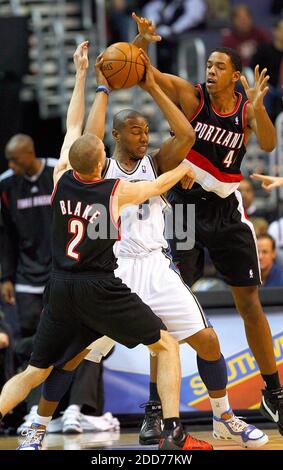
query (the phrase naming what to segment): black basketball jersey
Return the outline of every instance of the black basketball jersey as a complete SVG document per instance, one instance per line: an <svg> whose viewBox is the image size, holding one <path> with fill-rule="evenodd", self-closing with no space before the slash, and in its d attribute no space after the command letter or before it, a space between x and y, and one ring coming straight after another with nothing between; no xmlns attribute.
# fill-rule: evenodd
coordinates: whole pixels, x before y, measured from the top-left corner
<svg viewBox="0 0 283 470"><path fill-rule="evenodd" d="M221 114L213 107L207 90L205 84L197 85L200 95L200 103L196 112L191 121L191 123L196 133L196 142L186 157L191 163L196 173L196 181L201 185L204 190L213 192L224 199L236 190L242 178L240 169L241 163L246 151L244 140L244 136L246 108L248 101L241 93L235 92L238 98L234 110L227 114ZM185 193L189 196L188 191Z"/></svg>
<svg viewBox="0 0 283 470"><path fill-rule="evenodd" d="M1 254L2 280L12 279L16 284L18 289L23 289L23 286L31 286L43 288L48 280L51 268L51 244L50 229L52 214L50 201L53 187L53 177L54 167L58 161L56 158L39 159L42 164L39 172L32 176L14 174L13 170L8 170L0 176L1 213L2 213L4 227Z"/></svg>
<svg viewBox="0 0 283 470"><path fill-rule="evenodd" d="M116 259L113 252L113 246L118 236L118 228L112 216L113 196L120 179L98 180L91 182L83 181L75 171L69 170L63 174L54 190L52 197L52 210L53 214L52 227L52 255L54 271L61 271L77 273L90 273L95 276L113 272L116 267Z"/></svg>

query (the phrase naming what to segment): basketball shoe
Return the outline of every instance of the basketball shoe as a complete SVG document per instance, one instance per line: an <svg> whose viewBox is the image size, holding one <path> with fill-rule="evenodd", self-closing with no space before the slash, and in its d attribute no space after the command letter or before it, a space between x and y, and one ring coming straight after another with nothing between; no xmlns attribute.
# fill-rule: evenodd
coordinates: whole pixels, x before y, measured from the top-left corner
<svg viewBox="0 0 283 470"><path fill-rule="evenodd" d="M213 446L207 442L202 440L198 440L189 434L184 431L182 425L175 427L169 435L162 437L159 442L159 449L162 450L213 450Z"/></svg>
<svg viewBox="0 0 283 470"><path fill-rule="evenodd" d="M228 419L224 419L225 415L224 413L221 418L213 416L213 436L215 439L226 440L232 440L238 443L243 447L248 448L257 448L262 446L268 442L268 436L260 430L254 426L248 424L244 421L234 415ZM230 410L226 413L232 413L232 410Z"/></svg>
<svg viewBox="0 0 283 470"><path fill-rule="evenodd" d="M267 418L277 424L280 434L283 435L283 386L279 389L270 391L268 390L262 390L262 394L263 394L260 408L260 412Z"/></svg>
<svg viewBox="0 0 283 470"><path fill-rule="evenodd" d="M22 431L30 429L31 426L34 421L37 414L37 409L38 409L37 405L33 405L35 406L32 406L29 413L25 416L24 415L24 420L22 424L17 428L16 432L18 435L22 435Z"/></svg>
<svg viewBox="0 0 283 470"><path fill-rule="evenodd" d="M29 429L24 429L20 435L25 436L25 440L18 446L17 450L41 450L43 446L43 441L46 433L46 429L45 426L43 426L33 423Z"/></svg>
<svg viewBox="0 0 283 470"><path fill-rule="evenodd" d="M70 405L65 411L62 417L62 430L64 434L79 434L83 432L83 430L81 422L82 417L79 406L75 405Z"/></svg>
<svg viewBox="0 0 283 470"><path fill-rule="evenodd" d="M144 418L139 435L139 443L142 445L147 445L158 444L161 437L162 425L162 411L161 402L150 401L140 406L145 408L145 414Z"/></svg>

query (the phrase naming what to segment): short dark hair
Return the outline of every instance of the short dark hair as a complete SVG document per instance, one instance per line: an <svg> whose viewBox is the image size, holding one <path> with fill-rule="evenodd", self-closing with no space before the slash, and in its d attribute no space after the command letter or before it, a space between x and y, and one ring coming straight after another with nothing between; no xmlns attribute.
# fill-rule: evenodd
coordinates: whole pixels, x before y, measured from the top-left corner
<svg viewBox="0 0 283 470"><path fill-rule="evenodd" d="M141 118L139 117L146 119L144 115L137 111L130 109L125 109L115 114L113 118L113 129L120 130L125 126L125 123L127 119L136 118Z"/></svg>
<svg viewBox="0 0 283 470"><path fill-rule="evenodd" d="M235 71L243 72L242 71L242 61L240 56L237 51L231 48L225 47L218 47L211 52L218 52L223 53L229 56L230 59L233 67Z"/></svg>
<svg viewBox="0 0 283 470"><path fill-rule="evenodd" d="M269 239L271 242L273 251L276 250L276 244L275 240L270 234L266 233L267 234L262 234L257 237L257 240L264 239Z"/></svg>

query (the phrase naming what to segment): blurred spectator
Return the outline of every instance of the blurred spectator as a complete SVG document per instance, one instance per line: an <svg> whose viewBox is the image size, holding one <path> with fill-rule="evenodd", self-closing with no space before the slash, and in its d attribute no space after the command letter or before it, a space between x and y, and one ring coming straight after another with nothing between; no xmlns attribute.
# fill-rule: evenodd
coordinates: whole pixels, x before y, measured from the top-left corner
<svg viewBox="0 0 283 470"><path fill-rule="evenodd" d="M150 19L156 24L158 34L162 35L162 40L158 46L158 68L164 72L177 72L174 70L176 53L172 54L173 48L176 48L180 35L194 29L203 28L205 24L206 12L206 4L204 0L174 0L174 2L169 0L152 0L146 4L142 12L142 16Z"/></svg>
<svg viewBox="0 0 283 470"><path fill-rule="evenodd" d="M276 253L276 247L275 240L268 234L259 236L257 242L259 258L261 272L262 284L263 287L279 287L283 286L283 268L275 263Z"/></svg>
<svg viewBox="0 0 283 470"><path fill-rule="evenodd" d="M206 15L208 28L220 28L228 25L230 17L230 11L231 9L229 0L206 0L207 6L207 13Z"/></svg>
<svg viewBox="0 0 283 470"><path fill-rule="evenodd" d="M120 42L129 42L129 24L131 12L135 10L138 6L139 1L131 0L111 0L108 4L108 14L111 38L111 43Z"/></svg>
<svg viewBox="0 0 283 470"><path fill-rule="evenodd" d="M56 160L52 159L38 159L35 154L34 143L28 135L18 134L11 138L7 144L5 151L10 169L0 176L1 209L4 227L3 240L3 252L1 256L2 274L2 292L3 300L11 305L17 303L22 337L27 337L33 335L36 329L42 308L42 294L51 268L50 233L51 210L50 201L53 185L53 171Z"/></svg>
<svg viewBox="0 0 283 470"><path fill-rule="evenodd" d="M204 0L174 0L174 2L167 0L152 0L145 5L143 12L143 16L151 19L156 24L158 32L163 38L168 38L174 35L179 35L194 28L198 27L203 24L205 20L206 6Z"/></svg>
<svg viewBox="0 0 283 470"><path fill-rule="evenodd" d="M283 111L283 88L282 90L283 82L283 17L279 18L272 29L273 37L272 43L261 44L251 61L251 66L253 67L259 63L260 69L267 68L267 73L270 77L269 82L269 91L265 97L265 105L272 120L274 121L278 114Z"/></svg>
<svg viewBox="0 0 283 470"><path fill-rule="evenodd" d="M265 218L269 222L273 220L276 215L274 211L268 210L264 208L259 209L256 205L255 190L252 181L248 179L243 179L239 186L239 190L242 196L243 204L244 209L248 218L253 217L258 217Z"/></svg>
<svg viewBox="0 0 283 470"><path fill-rule="evenodd" d="M247 5L243 4L239 4L233 8L231 18L232 28L224 30L221 45L225 47L229 47L237 50L242 60L244 66L249 66L251 59L257 48L257 46L263 43L270 42L270 36L268 32L262 28L253 25L253 20L251 11Z"/></svg>
<svg viewBox="0 0 283 470"><path fill-rule="evenodd" d="M253 224L256 236L257 237L264 235L268 232L268 228L269 224L268 224L267 220L262 217L250 217L249 219L252 223Z"/></svg>
<svg viewBox="0 0 283 470"><path fill-rule="evenodd" d="M268 232L274 239L276 244L277 250L277 261L282 267L283 265L283 217L282 217L270 224L268 231Z"/></svg>

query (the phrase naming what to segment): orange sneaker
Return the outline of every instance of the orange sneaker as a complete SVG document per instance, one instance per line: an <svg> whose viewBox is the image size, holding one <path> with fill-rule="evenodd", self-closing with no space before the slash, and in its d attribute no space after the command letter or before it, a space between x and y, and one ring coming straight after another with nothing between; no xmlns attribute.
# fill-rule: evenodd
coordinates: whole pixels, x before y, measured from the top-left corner
<svg viewBox="0 0 283 470"><path fill-rule="evenodd" d="M213 450L213 446L207 442L202 440L199 440L190 435L185 433L182 425L175 427L169 435L161 438L159 442L159 449L166 450L174 450L172 449L179 450Z"/></svg>
<svg viewBox="0 0 283 470"><path fill-rule="evenodd" d="M209 443L203 440L200 440L196 438L189 434L187 434L186 437L182 450L213 450L213 446Z"/></svg>

